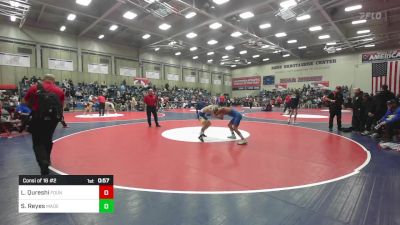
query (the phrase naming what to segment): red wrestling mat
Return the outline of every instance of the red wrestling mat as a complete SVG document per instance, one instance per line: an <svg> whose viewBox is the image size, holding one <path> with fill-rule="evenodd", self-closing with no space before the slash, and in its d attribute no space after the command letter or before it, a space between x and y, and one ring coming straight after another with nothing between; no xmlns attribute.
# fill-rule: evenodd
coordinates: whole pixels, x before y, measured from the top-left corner
<svg viewBox="0 0 400 225"><path fill-rule="evenodd" d="M104 122L123 121L136 120L143 119L147 119L146 112L118 112L115 114L111 112L103 117L99 117L97 112L88 113L86 116L83 112L74 112L72 113L64 113L64 117L66 122L69 123L78 123L99 122ZM160 113L158 113L158 117L164 117L165 115L166 114Z"/></svg>
<svg viewBox="0 0 400 225"><path fill-rule="evenodd" d="M226 127L228 121L212 121L214 130L206 131L207 139L217 142L207 143L196 142L199 128L196 120L189 121L163 121L160 128L150 128L144 123L121 125L108 127L85 131L67 136L55 142L52 158L54 168L60 173L73 174L114 174L116 187L136 190L196 193L229 193L267 191L306 187L342 179L355 174L368 163L370 157L368 152L357 143L343 137L325 132L299 127L276 124L253 122L242 122L240 129L250 134L248 145L240 146L233 141L223 139L230 134ZM172 140L167 137L181 140Z"/></svg>
<svg viewBox="0 0 400 225"><path fill-rule="evenodd" d="M328 123L329 121L329 112L324 109L299 109L298 112L297 122L315 122ZM250 118L265 119L283 121L287 121L289 117L287 116L289 115L282 115L282 111L275 111L271 112L260 112L248 113L244 114L244 116ZM345 124L351 124L352 112L348 110L343 110L342 113L342 123ZM335 116L334 122L336 123L336 118Z"/></svg>

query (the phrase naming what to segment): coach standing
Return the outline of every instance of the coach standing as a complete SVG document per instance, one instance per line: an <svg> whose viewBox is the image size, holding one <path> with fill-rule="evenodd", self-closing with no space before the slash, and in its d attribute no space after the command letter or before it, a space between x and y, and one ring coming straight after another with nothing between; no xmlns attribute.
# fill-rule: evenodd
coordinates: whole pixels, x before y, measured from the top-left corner
<svg viewBox="0 0 400 225"><path fill-rule="evenodd" d="M103 94L98 96L99 110L99 114L100 118L102 116L104 116L105 111L105 107L106 99Z"/></svg>
<svg viewBox="0 0 400 225"><path fill-rule="evenodd" d="M51 163L51 152L53 144L52 138L56 127L62 116L64 100L65 96L63 90L55 85L55 79L54 75L48 74L44 76L44 77L42 82L31 87L27 92L24 98L25 102L29 103L32 110L32 118L29 124L29 131L32 135L33 149L35 153L36 159L40 167L42 175L49 175L49 170L48 168Z"/></svg>
<svg viewBox="0 0 400 225"><path fill-rule="evenodd" d="M326 99L329 103L329 110L330 114L329 121L329 130L332 131L333 127L333 120L335 116L337 117L337 121L338 131L341 131L342 125L341 116L342 118L342 111L341 113L343 103L344 103L343 95L341 92L342 88L339 86L337 86L334 92L330 93L327 97Z"/></svg>
<svg viewBox="0 0 400 225"><path fill-rule="evenodd" d="M153 114L154 120L156 124L156 127L160 127L160 126L158 122L157 109L158 102L158 98L154 93L153 89L149 89L148 92L148 93L144 98L144 102L146 106L147 118L149 127L151 127L151 114Z"/></svg>

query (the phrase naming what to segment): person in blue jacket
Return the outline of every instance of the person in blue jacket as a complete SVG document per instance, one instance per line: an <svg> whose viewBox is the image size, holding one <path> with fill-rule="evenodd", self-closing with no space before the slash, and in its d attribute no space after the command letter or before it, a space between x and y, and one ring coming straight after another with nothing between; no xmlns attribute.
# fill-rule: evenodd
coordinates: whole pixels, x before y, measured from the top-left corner
<svg viewBox="0 0 400 225"><path fill-rule="evenodd" d="M387 103L388 108L387 111L383 117L378 121L378 125L374 128L377 130L383 132L384 136L384 138L388 139L392 138L394 134L394 130L400 128L400 107L398 107L398 103L397 101L393 99L394 100L389 100Z"/></svg>

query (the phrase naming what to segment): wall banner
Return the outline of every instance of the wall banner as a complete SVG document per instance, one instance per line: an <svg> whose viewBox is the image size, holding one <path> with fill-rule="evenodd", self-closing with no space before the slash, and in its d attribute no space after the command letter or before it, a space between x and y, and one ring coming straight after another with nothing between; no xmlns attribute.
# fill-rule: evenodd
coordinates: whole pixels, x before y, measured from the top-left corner
<svg viewBox="0 0 400 225"><path fill-rule="evenodd" d="M252 77L247 77L233 78L232 81L232 90L260 90L261 82L261 77L259 76L250 76Z"/></svg>
<svg viewBox="0 0 400 225"><path fill-rule="evenodd" d="M386 61L399 60L400 60L400 49L396 50L384 51L371 52L362 54L362 63L369 63Z"/></svg>
<svg viewBox="0 0 400 225"><path fill-rule="evenodd" d="M263 85L274 85L275 83L275 77L274 75L270 75L268 76L264 76L263 79Z"/></svg>

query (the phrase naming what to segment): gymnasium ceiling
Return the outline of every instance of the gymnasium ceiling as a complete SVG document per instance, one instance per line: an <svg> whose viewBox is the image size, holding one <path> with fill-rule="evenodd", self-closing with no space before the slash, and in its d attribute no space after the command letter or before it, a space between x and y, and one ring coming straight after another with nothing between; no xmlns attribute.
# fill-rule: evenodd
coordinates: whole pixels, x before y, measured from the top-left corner
<svg viewBox="0 0 400 225"><path fill-rule="evenodd" d="M60 32L60 27L64 25L66 29L62 32L84 37L97 38L104 35L101 41L117 43L169 55L213 64L239 68L251 65L283 61L288 59L325 57L331 54L365 51L398 47L400 42L400 0L237 0L92 0L88 6L79 5L75 2L88 0L13 0L27 3L30 7L25 19L18 19L25 14L18 15L15 23L21 26L30 26L53 30ZM361 9L346 12L344 8L361 4ZM0 15L4 4L10 4L10 0L0 0ZM129 19L122 17L129 10L135 18ZM163 30L158 27L164 23L171 25L169 29ZM218 23L222 26L217 29L209 28L212 23ZM77 15L73 21L66 20L70 13ZM321 26L322 30L312 31L308 30L314 26ZM198 35L194 38L188 38L187 34L192 32ZM196 14L192 19L184 17L192 12ZM119 27L114 31L108 30L112 24ZM286 37L276 37L276 33L286 33ZM292 6L283 6L281 2L297 4ZM241 36L231 37L233 32L240 32ZM10 21L8 16L1 16L2 20ZM219 42L211 46L209 40L214 40ZM368 18L362 18L362 13L368 13ZM225 46L234 46L233 50L227 50ZM245 11L250 18L242 18ZM328 39L319 39L324 35L329 35ZM152 35L147 39L142 38L146 34ZM189 50L193 47L198 47L194 52ZM294 39L297 43L287 43ZM358 34L363 29L366 33ZM299 49L302 45L307 48ZM228 1L222 4L216 3Z"/></svg>

